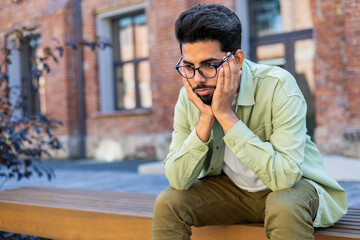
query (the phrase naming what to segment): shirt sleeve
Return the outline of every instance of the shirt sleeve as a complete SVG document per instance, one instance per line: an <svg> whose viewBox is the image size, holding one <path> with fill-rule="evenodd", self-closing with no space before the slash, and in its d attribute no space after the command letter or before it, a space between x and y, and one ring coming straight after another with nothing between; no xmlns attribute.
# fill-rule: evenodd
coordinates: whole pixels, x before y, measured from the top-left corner
<svg viewBox="0 0 360 240"><path fill-rule="evenodd" d="M169 153L165 159L164 166L165 173L172 187L179 190L186 190L192 185L200 174L204 162L208 151L208 143L205 143L200 140L196 133L196 128L191 129L190 122L189 124L187 113L185 106L187 97L183 90L180 94L178 101L175 107L174 120L174 129L172 135L172 140Z"/></svg>
<svg viewBox="0 0 360 240"><path fill-rule="evenodd" d="M245 164L273 191L285 189L292 187L302 176L301 165L303 161L304 157L306 126L306 101L300 96L294 95L284 99L278 104L275 103L272 108L272 133L269 140L264 142L257 136L240 120L232 127L224 137L225 142L241 161Z"/></svg>

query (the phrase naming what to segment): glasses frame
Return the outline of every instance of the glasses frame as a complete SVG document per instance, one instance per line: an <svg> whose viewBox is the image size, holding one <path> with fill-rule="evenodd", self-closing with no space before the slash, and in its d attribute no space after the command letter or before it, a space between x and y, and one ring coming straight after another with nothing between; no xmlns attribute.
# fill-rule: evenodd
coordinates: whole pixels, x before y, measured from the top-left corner
<svg viewBox="0 0 360 240"><path fill-rule="evenodd" d="M183 58L183 56L181 56L176 65L175 68L177 70L181 77L183 77L187 79L191 79L195 76L196 72L196 70L205 78L212 78L216 77L217 73L217 69L226 61L229 60L227 59L233 55L233 52L230 52L230 54L226 56L223 60L216 65L212 66L214 67L216 71L214 76L212 77L206 77L203 73L200 68L204 66L204 65L201 66L197 68L191 67L192 66L179 65L181 61ZM190 67L193 71L193 75L190 77L186 77L181 74L180 69L182 67Z"/></svg>

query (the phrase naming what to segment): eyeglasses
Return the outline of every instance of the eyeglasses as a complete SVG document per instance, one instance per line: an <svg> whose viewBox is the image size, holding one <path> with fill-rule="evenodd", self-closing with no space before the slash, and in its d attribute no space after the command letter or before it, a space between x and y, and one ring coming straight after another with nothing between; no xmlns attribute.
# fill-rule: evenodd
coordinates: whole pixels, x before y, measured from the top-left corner
<svg viewBox="0 0 360 240"><path fill-rule="evenodd" d="M233 53L231 53L225 57L221 62L216 65L213 65L209 64L203 65L197 68L195 68L189 65L179 66L180 62L182 61L183 57L180 58L175 67L179 74L183 77L189 79L193 78L195 75L195 71L198 70L201 75L206 78L214 78L217 74L217 70L229 57L233 55Z"/></svg>

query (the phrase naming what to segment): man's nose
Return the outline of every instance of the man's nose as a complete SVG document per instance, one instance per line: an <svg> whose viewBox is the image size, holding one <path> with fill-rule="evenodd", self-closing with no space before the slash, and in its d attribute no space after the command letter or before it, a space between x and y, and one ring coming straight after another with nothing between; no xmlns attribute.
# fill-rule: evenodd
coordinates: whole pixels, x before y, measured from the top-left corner
<svg viewBox="0 0 360 240"><path fill-rule="evenodd" d="M195 70L194 81L197 85L201 83L202 83L206 82L206 78L200 74L199 70Z"/></svg>

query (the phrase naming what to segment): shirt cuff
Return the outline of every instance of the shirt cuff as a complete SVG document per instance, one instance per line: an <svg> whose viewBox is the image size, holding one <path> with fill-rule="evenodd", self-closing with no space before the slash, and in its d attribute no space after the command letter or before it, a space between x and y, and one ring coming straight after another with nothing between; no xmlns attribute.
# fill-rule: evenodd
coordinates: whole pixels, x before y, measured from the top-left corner
<svg viewBox="0 0 360 240"><path fill-rule="evenodd" d="M201 141L201 140L196 133L196 128L194 128L188 137L184 142L186 147L189 152L197 151L198 152L206 152L208 149L208 144L210 140L209 141L205 143Z"/></svg>
<svg viewBox="0 0 360 240"><path fill-rule="evenodd" d="M238 152L242 147L246 141L248 139L255 134L240 120L225 134L223 138L225 143L233 152Z"/></svg>

